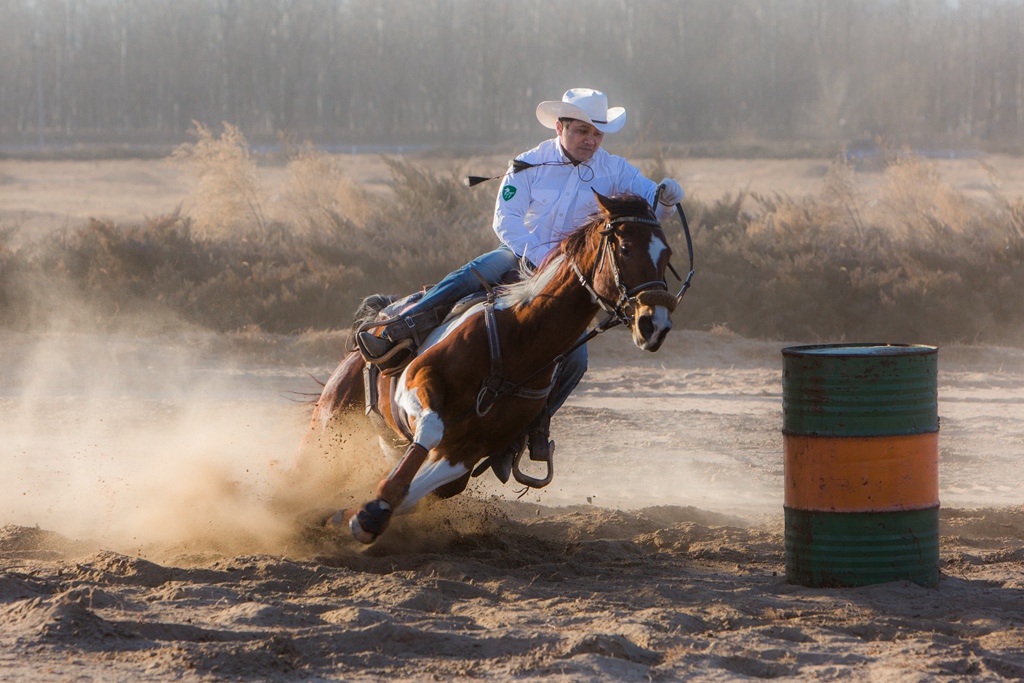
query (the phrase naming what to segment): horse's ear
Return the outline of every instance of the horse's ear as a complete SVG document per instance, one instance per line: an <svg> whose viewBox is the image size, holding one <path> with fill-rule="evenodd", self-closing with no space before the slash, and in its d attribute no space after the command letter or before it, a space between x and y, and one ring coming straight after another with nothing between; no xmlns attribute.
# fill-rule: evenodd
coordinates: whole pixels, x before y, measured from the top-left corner
<svg viewBox="0 0 1024 683"><path fill-rule="evenodd" d="M611 211L610 207L611 203L610 199L595 190L592 190L594 193L597 200L599 206L604 213L610 215Z"/></svg>
<svg viewBox="0 0 1024 683"><path fill-rule="evenodd" d="M606 235L614 230L614 226L611 222L612 216L612 211L611 207L613 203L611 199L592 189L594 193L601 213L606 222L601 230L599 234Z"/></svg>

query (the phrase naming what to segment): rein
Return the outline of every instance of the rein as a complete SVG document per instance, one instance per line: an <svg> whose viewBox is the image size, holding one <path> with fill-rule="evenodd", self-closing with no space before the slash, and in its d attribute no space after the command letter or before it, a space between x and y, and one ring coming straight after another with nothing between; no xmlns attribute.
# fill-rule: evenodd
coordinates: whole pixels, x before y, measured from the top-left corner
<svg viewBox="0 0 1024 683"><path fill-rule="evenodd" d="M679 292L675 298L677 304L681 301L685 293L689 289L694 273L694 258L693 245L690 231L687 220L680 203L675 204L677 213L682 223L687 244L689 260L689 272ZM669 262L668 267L678 280L683 280Z"/></svg>
<svg viewBox="0 0 1024 683"><path fill-rule="evenodd" d="M688 224L680 204L676 204L676 209L682 223L689 253L690 271L679 293L674 297L668 292L667 283L663 280L651 281L627 290L621 283L619 272L612 255L607 235L620 223L635 222L660 227L661 223L657 220L640 217L622 217L610 220L602 232L601 254L596 258L592 277L588 279L574 261L570 265L582 286L591 294L609 315L567 350L517 383L508 382L500 375L501 361L492 301L485 303L485 321L491 353L491 374L485 382L477 397L477 414L482 416L502 397L512 395L528 398L544 398L552 391L558 377L558 369L568 356L598 335L621 324L632 325L632 319L625 311L625 305L635 308L631 302L642 303L650 300L651 305L666 305L672 312L689 287L694 274L692 240ZM591 283L606 255L611 263L620 295L618 302L612 302L595 290ZM553 364L557 365L551 382L544 390L524 390L521 386ZM669 263L668 267L677 279L683 280ZM481 413L482 401L488 398L489 402ZM527 396L527 391L538 395ZM650 289L659 285L662 289Z"/></svg>

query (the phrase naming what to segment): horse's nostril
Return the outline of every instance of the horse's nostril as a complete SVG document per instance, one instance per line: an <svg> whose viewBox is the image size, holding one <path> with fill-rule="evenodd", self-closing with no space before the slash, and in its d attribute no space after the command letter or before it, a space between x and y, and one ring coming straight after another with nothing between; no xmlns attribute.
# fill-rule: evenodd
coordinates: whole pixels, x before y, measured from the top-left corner
<svg viewBox="0 0 1024 683"><path fill-rule="evenodd" d="M637 322L638 329L641 335L645 339L649 339L654 331L654 325L650 316L640 316Z"/></svg>

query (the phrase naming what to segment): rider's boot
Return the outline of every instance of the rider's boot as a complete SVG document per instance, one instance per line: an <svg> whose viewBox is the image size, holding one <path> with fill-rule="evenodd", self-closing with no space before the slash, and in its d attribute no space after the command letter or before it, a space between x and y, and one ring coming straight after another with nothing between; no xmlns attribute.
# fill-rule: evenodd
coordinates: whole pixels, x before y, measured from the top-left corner
<svg viewBox="0 0 1024 683"><path fill-rule="evenodd" d="M490 456L479 463L472 473L472 477L478 477L489 469L493 470L494 474L503 484L508 482L512 472L513 465L517 456L526 448L526 434L524 433L510 444L503 452Z"/></svg>
<svg viewBox="0 0 1024 683"><path fill-rule="evenodd" d="M549 439L549 432L551 415L549 409L545 406L541 413L531 422L526 431L501 453L490 457L483 461L473 472L474 477L479 476L488 469L492 470L497 478L503 483L508 483L516 458L528 447L531 460L539 462L550 462L555 442Z"/></svg>
<svg viewBox="0 0 1024 683"><path fill-rule="evenodd" d="M387 335L386 330L382 330L379 334L375 334L369 331L364 331L357 334L361 351L369 362L375 362L386 355L395 347L395 343Z"/></svg>
<svg viewBox="0 0 1024 683"><path fill-rule="evenodd" d="M436 328L441 322L441 312L436 308L409 316L403 316L385 325L364 328L356 334L356 343L364 359L369 363L379 366L384 371L402 366L414 356L416 350L430 331Z"/></svg>
<svg viewBox="0 0 1024 683"><path fill-rule="evenodd" d="M528 427L528 446L531 461L544 462L550 461L554 443L549 439L551 412L546 406L531 423Z"/></svg>
<svg viewBox="0 0 1024 683"><path fill-rule="evenodd" d="M364 331L356 333L356 345L365 361L377 366L383 371L391 370L400 367L410 360L415 354L415 347L414 340L410 338L394 341L385 336L378 336L369 331Z"/></svg>

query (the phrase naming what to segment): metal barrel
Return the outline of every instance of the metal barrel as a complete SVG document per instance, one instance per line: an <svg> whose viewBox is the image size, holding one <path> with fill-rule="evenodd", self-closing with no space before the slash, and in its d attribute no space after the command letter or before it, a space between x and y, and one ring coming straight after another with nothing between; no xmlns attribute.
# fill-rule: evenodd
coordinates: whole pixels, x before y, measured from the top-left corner
<svg viewBox="0 0 1024 683"><path fill-rule="evenodd" d="M931 346L872 343L799 346L783 349L783 407L786 579L791 583L808 586L857 586L906 579L924 586L935 586L939 578L938 512L938 470L937 349Z"/></svg>

